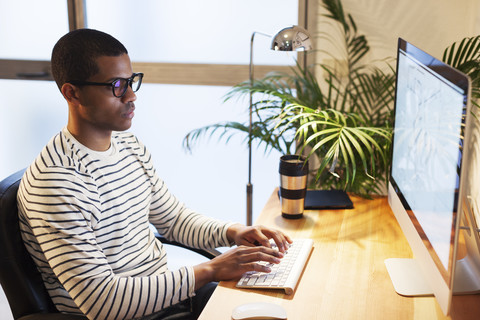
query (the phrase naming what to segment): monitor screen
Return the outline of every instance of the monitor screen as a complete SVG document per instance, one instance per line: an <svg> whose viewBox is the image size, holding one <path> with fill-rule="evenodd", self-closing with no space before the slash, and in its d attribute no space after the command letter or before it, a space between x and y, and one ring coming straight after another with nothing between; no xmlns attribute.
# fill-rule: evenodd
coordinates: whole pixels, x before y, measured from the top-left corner
<svg viewBox="0 0 480 320"><path fill-rule="evenodd" d="M470 82L468 77L404 40L399 38L397 57L397 65L391 173L388 193L390 205L412 249L415 260L406 262L402 259L387 259L387 268L397 291L403 295L435 295L444 313L449 314L455 271L456 242L458 238L458 218L462 205L462 186L461 182L464 153L465 122L469 114ZM414 272L420 274L419 278L411 276Z"/></svg>
<svg viewBox="0 0 480 320"><path fill-rule="evenodd" d="M400 48L398 54L397 83L391 176L391 181L415 221L416 229L433 249L429 251L446 275L453 252L453 233L458 197L462 144L462 129L468 89L463 83L457 83L453 77L448 78L440 73L443 64L425 55L420 56L412 54L406 49Z"/></svg>

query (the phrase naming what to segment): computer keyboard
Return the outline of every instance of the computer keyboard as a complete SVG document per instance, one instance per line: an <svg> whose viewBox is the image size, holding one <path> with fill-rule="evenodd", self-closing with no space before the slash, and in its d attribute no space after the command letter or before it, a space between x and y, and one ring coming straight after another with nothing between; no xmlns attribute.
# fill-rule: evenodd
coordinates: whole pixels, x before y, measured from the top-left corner
<svg viewBox="0 0 480 320"><path fill-rule="evenodd" d="M295 239L290 246L279 264L273 264L265 262L260 262L261 264L268 265L271 269L271 273L266 273L253 271L245 273L238 282L236 286L240 288L250 288L283 289L288 295L293 293L295 289L300 276L307 262L307 260L313 247L313 239ZM271 247L275 247L274 243Z"/></svg>

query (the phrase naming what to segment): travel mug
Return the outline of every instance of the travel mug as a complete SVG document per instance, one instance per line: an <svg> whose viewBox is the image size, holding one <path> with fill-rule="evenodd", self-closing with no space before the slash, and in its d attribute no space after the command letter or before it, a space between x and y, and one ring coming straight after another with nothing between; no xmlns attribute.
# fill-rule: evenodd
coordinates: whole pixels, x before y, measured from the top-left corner
<svg viewBox="0 0 480 320"><path fill-rule="evenodd" d="M280 194L282 210L282 217L290 219L297 219L303 217L305 199L307 186L308 164L305 157L297 155L285 155L280 158L279 172L280 174Z"/></svg>

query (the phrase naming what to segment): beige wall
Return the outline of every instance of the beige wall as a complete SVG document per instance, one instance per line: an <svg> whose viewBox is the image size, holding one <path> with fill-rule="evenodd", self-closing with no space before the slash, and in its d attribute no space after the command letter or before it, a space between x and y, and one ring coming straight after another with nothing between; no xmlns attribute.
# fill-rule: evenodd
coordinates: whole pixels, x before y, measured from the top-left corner
<svg viewBox="0 0 480 320"><path fill-rule="evenodd" d="M399 36L440 59L445 48L454 42L466 37L480 34L480 1L476 0L341 0L345 11L352 15L360 32L365 34L371 47L370 59L382 59L389 56L395 58L398 38ZM326 18L320 15L325 9L319 4L319 13L317 27L317 33L329 27L325 23ZM334 52L339 49L332 48L320 38L317 42L317 49L325 47ZM317 56L317 62L321 61L324 56L320 52Z"/></svg>
<svg viewBox="0 0 480 320"><path fill-rule="evenodd" d="M423 50L436 57L441 59L445 48L465 37L480 35L480 0L342 0L344 12L351 14L357 26L359 33L365 35L370 45L370 51L367 57L371 60L380 60L390 58L390 65L395 69L395 62L398 38L401 37ZM318 3L316 30L309 29L315 40L315 62L332 66L333 61L331 55L338 59L344 58L342 43L337 40L343 40L343 34L339 32L338 25L332 25L332 20L322 16L326 11L323 7L322 0L310 0ZM325 33L334 36L334 44L326 40ZM317 67L315 71L318 78L322 78L322 69Z"/></svg>

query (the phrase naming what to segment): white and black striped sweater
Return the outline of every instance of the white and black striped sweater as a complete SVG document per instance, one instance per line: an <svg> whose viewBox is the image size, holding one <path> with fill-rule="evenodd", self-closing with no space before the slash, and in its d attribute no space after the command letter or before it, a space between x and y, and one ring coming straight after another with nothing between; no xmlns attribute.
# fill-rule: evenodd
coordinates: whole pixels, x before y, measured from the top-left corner
<svg viewBox="0 0 480 320"><path fill-rule="evenodd" d="M21 182L18 195L20 226L24 242L42 274L45 285L59 311L85 314L90 319L132 319L153 313L194 295L194 276L192 267L183 267L175 271L168 270L166 252L149 227L150 221L164 237L198 248L211 248L228 245L226 234L229 224L208 218L185 208L168 190L163 181L156 176L150 154L134 135L127 133L115 133L112 138L112 146L108 153L97 153L83 146L64 128L46 146L35 161L27 170Z"/></svg>

